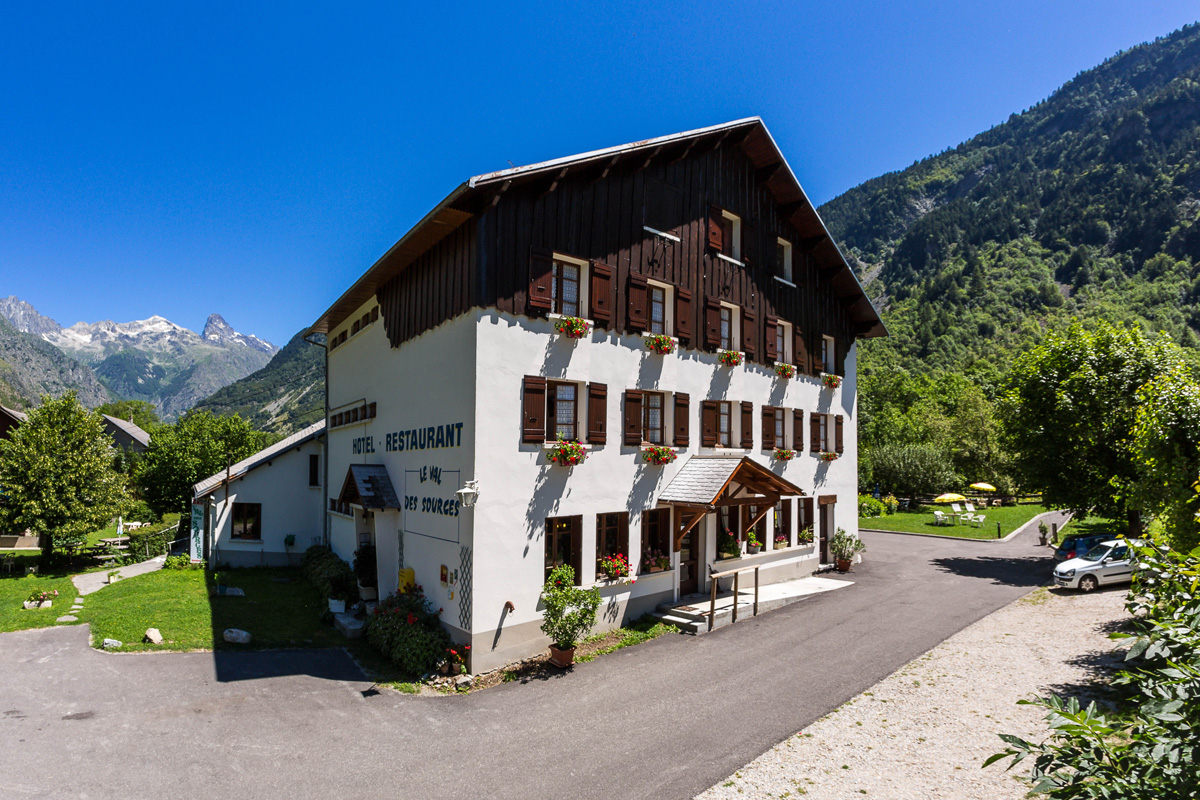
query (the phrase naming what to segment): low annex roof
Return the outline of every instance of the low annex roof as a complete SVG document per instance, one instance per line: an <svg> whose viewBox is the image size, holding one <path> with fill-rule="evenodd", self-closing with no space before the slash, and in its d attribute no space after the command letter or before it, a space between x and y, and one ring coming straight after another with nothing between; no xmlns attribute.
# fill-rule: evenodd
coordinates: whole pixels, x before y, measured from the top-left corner
<svg viewBox="0 0 1200 800"><path fill-rule="evenodd" d="M142 445L148 447L150 442L150 435L143 429L132 422L108 415L103 415L106 420L114 426L120 429L136 441Z"/></svg>
<svg viewBox="0 0 1200 800"><path fill-rule="evenodd" d="M194 485L194 498L204 497L216 489L227 479L236 479L289 450L323 434L326 423L323 419L294 434L232 465L228 471L221 471L199 482Z"/></svg>
<svg viewBox="0 0 1200 800"><path fill-rule="evenodd" d="M313 323L308 332L328 333L377 293L385 283L469 219L486 208L512 184L527 181L559 179L578 169L603 170L603 175L619 160L637 154L654 158L660 153L689 152L701 143L717 146L728 140L738 143L756 168L788 218L805 240L803 245L831 269L830 281L838 295L850 303L848 308L858 327L858 336L866 338L888 335L882 320L760 117L755 116L730 122L471 177L457 187L419 221Z"/></svg>
<svg viewBox="0 0 1200 800"><path fill-rule="evenodd" d="M682 467L671 482L658 496L658 501L676 504L703 506L716 506L723 492L730 483L740 477L745 477L757 484L766 485L777 490L780 495L801 496L805 494L803 490L748 457L714 456L692 456Z"/></svg>

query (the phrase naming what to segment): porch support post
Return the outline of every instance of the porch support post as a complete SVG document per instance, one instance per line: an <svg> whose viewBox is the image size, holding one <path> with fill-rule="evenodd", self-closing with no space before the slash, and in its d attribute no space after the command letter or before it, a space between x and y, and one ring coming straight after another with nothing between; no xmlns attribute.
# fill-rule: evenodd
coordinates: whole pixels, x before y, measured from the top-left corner
<svg viewBox="0 0 1200 800"><path fill-rule="evenodd" d="M678 532L674 540L674 551L679 552L682 540L704 517L708 513L707 510L702 509L694 515L685 527Z"/></svg>

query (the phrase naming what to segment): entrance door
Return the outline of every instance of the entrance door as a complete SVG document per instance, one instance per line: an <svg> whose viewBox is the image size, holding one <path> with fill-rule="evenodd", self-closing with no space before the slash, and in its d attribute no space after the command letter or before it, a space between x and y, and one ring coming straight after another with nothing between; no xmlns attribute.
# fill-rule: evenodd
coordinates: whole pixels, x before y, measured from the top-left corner
<svg viewBox="0 0 1200 800"><path fill-rule="evenodd" d="M680 584L679 593L681 597L690 594L699 593L699 543L703 541L702 529L704 523L700 523L684 536L680 544L679 562Z"/></svg>
<svg viewBox="0 0 1200 800"><path fill-rule="evenodd" d="M831 563L829 548L829 544L833 534L833 504L819 505L819 540L820 544L819 548L821 564L826 564Z"/></svg>

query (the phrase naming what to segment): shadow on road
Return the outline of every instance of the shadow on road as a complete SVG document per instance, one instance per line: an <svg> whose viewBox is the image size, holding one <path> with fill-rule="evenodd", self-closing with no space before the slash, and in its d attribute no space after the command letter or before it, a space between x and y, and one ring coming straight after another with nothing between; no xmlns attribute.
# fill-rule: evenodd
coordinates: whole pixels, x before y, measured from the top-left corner
<svg viewBox="0 0 1200 800"><path fill-rule="evenodd" d="M1038 556L1012 557L946 557L932 559L932 563L940 570L967 577L988 579L999 585L1036 587L1044 584L1052 575L1053 563L1044 557Z"/></svg>
<svg viewBox="0 0 1200 800"><path fill-rule="evenodd" d="M280 650L235 652L215 651L213 655L216 678L219 682L230 682L298 675L306 675L320 679L353 682L367 680L361 670L344 650L329 648L316 650Z"/></svg>

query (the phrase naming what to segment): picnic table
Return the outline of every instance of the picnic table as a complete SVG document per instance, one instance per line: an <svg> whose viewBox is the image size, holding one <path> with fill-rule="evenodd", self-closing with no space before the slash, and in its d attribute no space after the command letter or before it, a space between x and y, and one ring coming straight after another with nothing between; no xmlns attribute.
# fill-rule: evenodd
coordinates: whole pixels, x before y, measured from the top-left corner
<svg viewBox="0 0 1200 800"><path fill-rule="evenodd" d="M101 539L99 541L105 544L109 549L116 550L121 550L128 549L128 545L126 544L129 540L129 536L120 536Z"/></svg>

